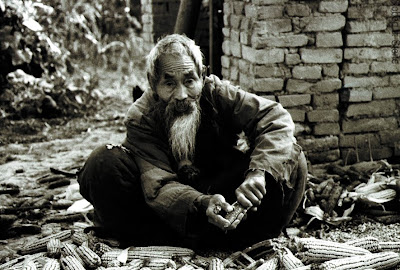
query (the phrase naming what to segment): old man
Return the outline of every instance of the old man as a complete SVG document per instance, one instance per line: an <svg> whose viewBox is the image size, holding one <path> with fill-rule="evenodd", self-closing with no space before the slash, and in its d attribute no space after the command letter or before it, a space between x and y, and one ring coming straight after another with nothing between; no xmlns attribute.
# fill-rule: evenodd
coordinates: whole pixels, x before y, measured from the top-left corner
<svg viewBox="0 0 400 270"><path fill-rule="evenodd" d="M150 88L131 105L125 120L127 131L126 140L120 145L108 145L100 147L91 154L78 176L81 194L95 207L95 224L127 245L164 244L194 247L210 246L246 246L260 241L278 236L289 223L301 201L304 192L307 170L305 158L294 137L294 125L289 113L279 104L241 89L212 75L206 77L202 53L194 41L182 35L174 34L160 39L147 57L147 75ZM231 222L225 216L234 209L234 205L246 209ZM245 135L239 140L243 148L237 147L239 134Z"/></svg>

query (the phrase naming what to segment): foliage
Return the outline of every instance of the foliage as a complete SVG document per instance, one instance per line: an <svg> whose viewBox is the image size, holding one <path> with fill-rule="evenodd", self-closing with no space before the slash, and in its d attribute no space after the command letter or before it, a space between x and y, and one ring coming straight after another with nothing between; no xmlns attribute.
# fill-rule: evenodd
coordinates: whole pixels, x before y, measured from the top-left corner
<svg viewBox="0 0 400 270"><path fill-rule="evenodd" d="M0 68L0 118L52 117L85 115L95 111L99 104L99 96L96 89L98 79L96 74L90 74L83 71L82 66L88 63L97 67L116 67L126 72L132 71L134 64L133 59L138 58L142 53L141 40L136 33L141 30L139 22L129 14L129 7L124 6L125 1L85 0L42 0L0 0L0 60L2 64ZM115 22L115 18L119 18L119 24Z"/></svg>

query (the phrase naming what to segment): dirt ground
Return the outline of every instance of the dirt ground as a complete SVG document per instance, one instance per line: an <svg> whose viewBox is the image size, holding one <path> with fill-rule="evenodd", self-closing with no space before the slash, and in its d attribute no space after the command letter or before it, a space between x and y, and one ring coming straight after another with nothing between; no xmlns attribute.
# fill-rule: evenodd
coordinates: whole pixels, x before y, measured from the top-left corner
<svg viewBox="0 0 400 270"><path fill-rule="evenodd" d="M37 202L41 198L49 194L62 198L68 186L49 189L38 183L38 179L51 173L49 168L54 168L74 172L77 168L81 167L92 150L98 146L110 143L120 143L125 137L125 129L123 123L123 118L132 101L131 92L134 85L145 86L144 76L136 75L122 80L120 73L110 71L102 73L100 86L106 101L104 106L95 116L69 120L62 119L52 120L31 120L8 122L8 127L1 127L5 131L0 136L0 185L6 185L17 186L21 189L18 195L0 194L0 207L14 207L16 197L19 205L29 205L30 200ZM289 229L303 236L309 236L341 242L366 236L374 236L383 241L400 241L400 223L385 225L364 217L358 217L350 221L338 226L327 225L317 221L312 223L307 227ZM0 240L0 264L17 256L16 251L24 244L34 239L38 235L22 234ZM65 226L61 223L43 223L38 219L21 216L16 213L18 217L16 223L20 223L22 217L24 224L41 225L41 235L50 234ZM71 185L76 183L75 179L71 178ZM210 251L214 256L219 251ZM46 209L46 213L55 214ZM220 256L227 256L226 252ZM45 214L40 217L45 218Z"/></svg>

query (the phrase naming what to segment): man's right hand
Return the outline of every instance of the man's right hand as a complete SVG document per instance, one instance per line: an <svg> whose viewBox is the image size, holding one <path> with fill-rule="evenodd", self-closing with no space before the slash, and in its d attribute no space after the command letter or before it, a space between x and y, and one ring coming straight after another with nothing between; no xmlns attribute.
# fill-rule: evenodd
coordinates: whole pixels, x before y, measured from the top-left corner
<svg viewBox="0 0 400 270"><path fill-rule="evenodd" d="M206 195L208 200L208 205L206 210L206 214L210 223L225 231L235 229L240 222L243 217L243 214L242 216L237 218L232 224L220 214L222 210L223 211L227 213L233 211L233 207L231 204L227 203L225 199L222 195L218 194L214 194L216 195Z"/></svg>

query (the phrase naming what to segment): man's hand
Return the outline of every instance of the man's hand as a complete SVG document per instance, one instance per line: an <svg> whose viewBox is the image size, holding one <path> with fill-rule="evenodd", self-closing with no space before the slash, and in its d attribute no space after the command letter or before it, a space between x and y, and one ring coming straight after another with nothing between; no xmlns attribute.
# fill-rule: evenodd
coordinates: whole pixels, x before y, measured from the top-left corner
<svg viewBox="0 0 400 270"><path fill-rule="evenodd" d="M240 222L244 215L240 215L232 224L220 214L224 212L227 213L233 211L233 206L226 202L223 196L219 194L213 195L206 195L201 199L203 205L207 205L206 210L206 214L210 223L225 231L235 229Z"/></svg>
<svg viewBox="0 0 400 270"><path fill-rule="evenodd" d="M265 173L262 171L256 170L248 173L244 182L237 188L235 192L238 202L245 208L250 208L254 211L256 211L258 206L261 204L261 201L266 193L266 189L265 187L266 183L265 178Z"/></svg>

